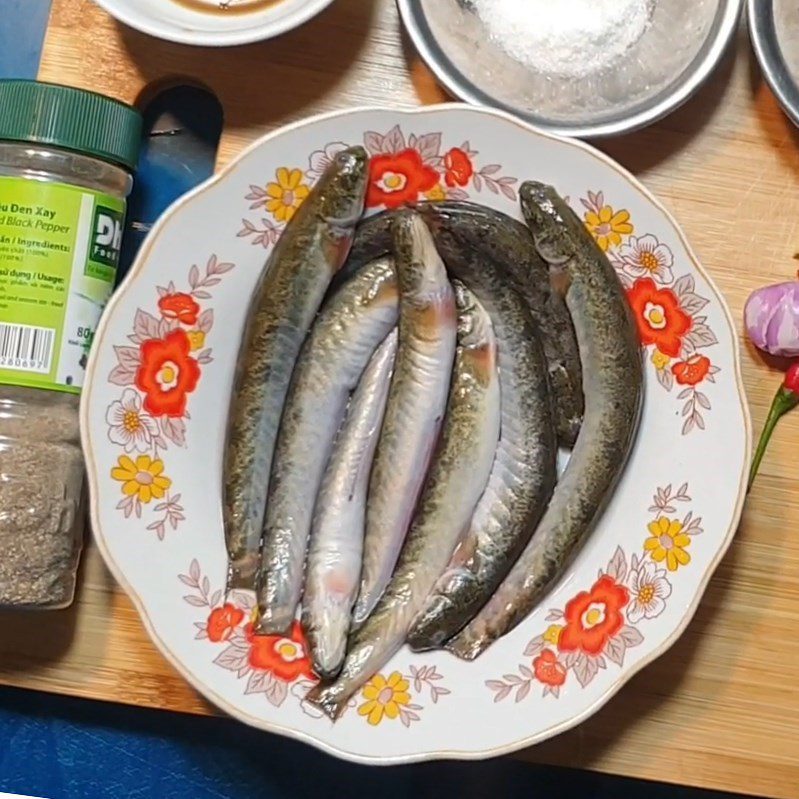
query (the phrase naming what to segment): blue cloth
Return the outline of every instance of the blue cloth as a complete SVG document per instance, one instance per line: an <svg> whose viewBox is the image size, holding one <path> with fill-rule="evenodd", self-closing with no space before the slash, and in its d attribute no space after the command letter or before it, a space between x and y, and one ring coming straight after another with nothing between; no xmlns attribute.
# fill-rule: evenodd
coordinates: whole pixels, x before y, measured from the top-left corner
<svg viewBox="0 0 799 799"><path fill-rule="evenodd" d="M0 0L0 78L19 78L34 79L37 73L50 5L50 0Z"/></svg>
<svg viewBox="0 0 799 799"><path fill-rule="evenodd" d="M117 278L119 282L128 271L141 244L154 223L167 207L182 195L209 177L213 172L218 143L222 128L222 109L215 97L205 90L190 86L177 86L166 90L155 97L144 111L144 138L132 194L129 201L127 221Z"/></svg>
<svg viewBox="0 0 799 799"><path fill-rule="evenodd" d="M505 758L490 761L429 763L400 767L366 767L341 762L305 745L254 730L229 719L200 718L47 695L13 689L0 689L0 790L58 799L156 799L346 799L350 797L373 799L538 799L726 799L721 795L525 764Z"/></svg>

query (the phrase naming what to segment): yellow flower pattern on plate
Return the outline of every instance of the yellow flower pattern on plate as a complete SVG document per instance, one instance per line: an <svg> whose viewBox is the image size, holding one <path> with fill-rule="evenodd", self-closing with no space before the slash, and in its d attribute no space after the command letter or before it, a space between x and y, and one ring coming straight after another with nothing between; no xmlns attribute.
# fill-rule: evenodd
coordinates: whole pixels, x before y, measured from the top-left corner
<svg viewBox="0 0 799 799"><path fill-rule="evenodd" d="M670 362L670 358L666 355L655 348L652 355L650 360L657 370L662 370L666 368Z"/></svg>
<svg viewBox="0 0 799 799"><path fill-rule="evenodd" d="M543 636L544 640L545 641L553 646L558 646L563 630L563 625L554 624L549 626Z"/></svg>
<svg viewBox="0 0 799 799"><path fill-rule="evenodd" d="M399 716L401 706L410 704L409 682L398 672L394 670L387 679L381 674L376 675L362 688L362 696L366 701L359 706L358 711L359 715L366 716L369 724L375 726L379 724L386 718L393 720Z"/></svg>
<svg viewBox="0 0 799 799"><path fill-rule="evenodd" d="M202 349L205 345L206 335L204 331L197 329L193 329L186 332L190 345L190 350L193 352Z"/></svg>
<svg viewBox="0 0 799 799"><path fill-rule="evenodd" d="M590 210L586 212L584 217L586 226L593 236L602 250L606 252L613 247L620 246L623 237L633 233L634 227L630 220L630 214L625 208L615 213L611 205L604 205L596 211Z"/></svg>
<svg viewBox="0 0 799 799"><path fill-rule="evenodd" d="M276 181L269 183L266 187L267 198L265 204L266 210L279 222L289 222L292 218L297 209L309 194L309 187L303 181L303 172L299 169L290 170L285 167L281 167L276 170Z"/></svg>
<svg viewBox="0 0 799 799"><path fill-rule="evenodd" d="M644 542L644 548L655 562L665 562L669 571L675 571L682 565L687 565L690 561L690 554L685 550L691 544L691 538L683 532L683 524L677 520L671 520L664 515L647 525L651 536Z"/></svg>
<svg viewBox="0 0 799 799"><path fill-rule="evenodd" d="M124 496L136 496L141 503L149 503L153 498L162 499L172 483L171 479L162 474L164 467L163 462L159 459L153 459L147 455L139 455L134 462L130 457L123 455L118 458L118 464L111 469L111 477L122 483L121 489Z"/></svg>
<svg viewBox="0 0 799 799"><path fill-rule="evenodd" d="M431 189L425 193L426 199L432 201L442 201L446 199L447 195L445 190L443 186L439 183Z"/></svg>

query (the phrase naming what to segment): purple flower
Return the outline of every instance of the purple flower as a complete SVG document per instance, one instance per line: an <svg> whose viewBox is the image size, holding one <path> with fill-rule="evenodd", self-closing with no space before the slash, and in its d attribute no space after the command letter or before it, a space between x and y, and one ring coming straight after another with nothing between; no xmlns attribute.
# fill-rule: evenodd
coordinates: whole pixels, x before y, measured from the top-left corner
<svg viewBox="0 0 799 799"><path fill-rule="evenodd" d="M749 336L753 344L760 349L777 356L792 357L799 355L799 280L764 287L753 292L747 301L744 312L745 324Z"/></svg>

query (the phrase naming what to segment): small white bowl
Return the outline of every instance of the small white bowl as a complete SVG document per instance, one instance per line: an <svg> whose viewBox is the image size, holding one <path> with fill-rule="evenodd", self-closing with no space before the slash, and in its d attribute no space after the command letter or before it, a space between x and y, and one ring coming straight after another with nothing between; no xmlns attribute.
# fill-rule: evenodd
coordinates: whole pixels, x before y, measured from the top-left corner
<svg viewBox="0 0 799 799"><path fill-rule="evenodd" d="M178 43L201 46L229 46L245 44L272 38L300 26L328 6L334 0L236 0L231 0L229 9L220 8L220 0L94 0L97 4L122 23L153 36ZM252 5L252 10L245 9Z"/></svg>

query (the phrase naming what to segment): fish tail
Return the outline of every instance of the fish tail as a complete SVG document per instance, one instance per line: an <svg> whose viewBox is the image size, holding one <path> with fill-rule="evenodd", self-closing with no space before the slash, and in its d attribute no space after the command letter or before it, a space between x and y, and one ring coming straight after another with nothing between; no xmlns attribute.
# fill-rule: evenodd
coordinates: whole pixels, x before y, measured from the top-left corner
<svg viewBox="0 0 799 799"><path fill-rule="evenodd" d="M288 635L295 620L295 608L288 608L265 601L264 588L260 585L257 592L258 598L258 618L255 624L256 635Z"/></svg>
<svg viewBox="0 0 799 799"><path fill-rule="evenodd" d="M324 598L324 604L316 605L317 611L314 615L304 607L302 614L302 625L309 644L314 673L324 682L329 682L336 678L341 670L346 652L347 635L349 631L351 599L349 595L338 598L334 595L329 595Z"/></svg>
<svg viewBox="0 0 799 799"><path fill-rule="evenodd" d="M306 697L306 700L324 712L332 721L336 721L340 717L347 705L349 697L342 692L340 684L324 685L318 684L309 691Z"/></svg>
<svg viewBox="0 0 799 799"><path fill-rule="evenodd" d="M294 613L276 613L259 608L259 618L256 629L256 633L260 635L289 635L295 618Z"/></svg>
<svg viewBox="0 0 799 799"><path fill-rule="evenodd" d="M418 630L414 630L408 637L407 642L411 649L416 652L422 652L446 648L447 634L444 630L429 627L422 625Z"/></svg>
<svg viewBox="0 0 799 799"><path fill-rule="evenodd" d="M469 636L463 636L459 635L449 641L444 646L445 649L460 659L467 661L473 661L489 647L492 641L483 637L476 638Z"/></svg>
<svg viewBox="0 0 799 799"><path fill-rule="evenodd" d="M427 606L416 618L406 639L407 643L413 651L420 652L443 648L449 634L446 622L452 609L451 603L446 596L439 594L434 594L428 600Z"/></svg>
<svg viewBox="0 0 799 799"><path fill-rule="evenodd" d="M424 635L416 634L411 634L406 642L413 652L425 652L434 650L440 647L437 645Z"/></svg>
<svg viewBox="0 0 799 799"><path fill-rule="evenodd" d="M225 598L233 589L253 590L256 579L257 563L258 559L257 554L249 553L238 559L229 561L226 580L225 591Z"/></svg>
<svg viewBox="0 0 799 799"><path fill-rule="evenodd" d="M376 603L370 593L361 593L358 598L352 612L351 631L355 632L364 624L369 617Z"/></svg>
<svg viewBox="0 0 799 799"><path fill-rule="evenodd" d="M340 666L336 668L330 668L317 660L317 658L313 658L313 671L320 679L321 683L327 683L335 680L340 672Z"/></svg>

